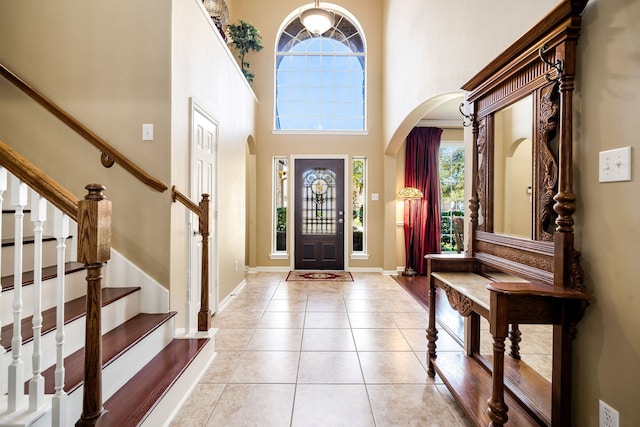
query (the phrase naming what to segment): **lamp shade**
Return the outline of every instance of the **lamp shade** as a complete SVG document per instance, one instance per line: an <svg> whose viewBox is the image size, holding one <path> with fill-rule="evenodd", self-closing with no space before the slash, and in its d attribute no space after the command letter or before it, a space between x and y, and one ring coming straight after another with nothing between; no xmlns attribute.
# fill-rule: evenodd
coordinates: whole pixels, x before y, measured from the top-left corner
<svg viewBox="0 0 640 427"><path fill-rule="evenodd" d="M319 7L319 3L317 0L314 7L303 11L300 15L300 20L308 31L315 36L320 36L332 27L334 23L334 15L329 11Z"/></svg>
<svg viewBox="0 0 640 427"><path fill-rule="evenodd" d="M414 187L403 187L397 194L397 198L405 200L406 199L419 199L423 197L423 193L418 189Z"/></svg>

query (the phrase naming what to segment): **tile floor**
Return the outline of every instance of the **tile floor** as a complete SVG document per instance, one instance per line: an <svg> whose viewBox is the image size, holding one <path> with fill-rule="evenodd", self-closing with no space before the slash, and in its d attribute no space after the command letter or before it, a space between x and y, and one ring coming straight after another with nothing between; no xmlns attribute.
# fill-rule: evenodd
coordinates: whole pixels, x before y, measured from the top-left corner
<svg viewBox="0 0 640 427"><path fill-rule="evenodd" d="M214 319L213 326L219 329L216 336L217 356L170 426L441 426L454 427L471 425L439 378L429 379L425 368L427 312L392 277L371 273L355 273L353 282L286 282L286 273L259 273L246 276L246 285ZM439 334L438 351L461 351L460 347L444 333Z"/></svg>

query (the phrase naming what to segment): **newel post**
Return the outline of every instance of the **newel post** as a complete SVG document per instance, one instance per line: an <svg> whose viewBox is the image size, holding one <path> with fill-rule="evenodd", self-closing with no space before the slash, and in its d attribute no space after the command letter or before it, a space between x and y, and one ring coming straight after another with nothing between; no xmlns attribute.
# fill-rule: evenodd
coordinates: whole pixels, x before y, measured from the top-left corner
<svg viewBox="0 0 640 427"><path fill-rule="evenodd" d="M200 211L199 218L199 231L202 237L202 249L201 272L201 298L200 309L198 315L198 331L208 331L211 327L211 311L209 305L209 236L210 232L209 227L209 208L210 200L208 194L203 194L202 199L199 204Z"/></svg>
<svg viewBox="0 0 640 427"><path fill-rule="evenodd" d="M103 408L102 395L102 351L101 344L102 268L110 258L111 232L111 203L103 194L105 187L98 184L90 184L85 187L89 193L78 204L78 261L85 264L87 268L87 304L85 350L83 405L81 416L75 426L108 426L108 412Z"/></svg>

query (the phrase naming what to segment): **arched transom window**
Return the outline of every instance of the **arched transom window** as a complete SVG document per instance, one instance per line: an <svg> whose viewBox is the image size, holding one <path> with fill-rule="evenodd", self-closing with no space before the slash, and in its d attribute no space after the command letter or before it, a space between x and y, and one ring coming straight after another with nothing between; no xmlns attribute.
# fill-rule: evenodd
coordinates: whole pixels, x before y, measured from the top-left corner
<svg viewBox="0 0 640 427"><path fill-rule="evenodd" d="M364 131L366 122L365 111L365 52L364 39L359 29L350 19L334 10L335 17L334 26L319 37L312 36L301 23L299 17L294 18L279 35L276 52L275 113L275 129L297 131Z"/></svg>

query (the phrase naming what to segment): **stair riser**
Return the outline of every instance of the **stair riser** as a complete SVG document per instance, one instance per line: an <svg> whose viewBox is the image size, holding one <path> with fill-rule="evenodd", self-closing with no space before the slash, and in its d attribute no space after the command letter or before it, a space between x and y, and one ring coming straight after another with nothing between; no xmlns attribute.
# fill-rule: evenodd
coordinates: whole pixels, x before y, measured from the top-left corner
<svg viewBox="0 0 640 427"><path fill-rule="evenodd" d="M79 297L85 295L86 291L86 271L80 271L65 275L65 302ZM42 282L42 296L41 298L43 311L57 305L57 278L53 278ZM2 292L0 304L0 313L2 326L13 323L13 316L14 290ZM22 318L33 315L35 296L35 287L31 284L22 287L22 294L23 303L22 312Z"/></svg>
<svg viewBox="0 0 640 427"><path fill-rule="evenodd" d="M135 316L139 313L139 292L135 292L104 307L102 313L102 334L106 333ZM86 319L84 316L65 325L64 351L65 357L70 354L78 350L84 346ZM55 364L56 360L56 344L55 337L56 331L54 330L42 336L42 359L41 366L45 369ZM24 382L28 381L32 375L32 366L33 342L32 341L22 345L22 359L24 363ZM2 360L1 364L8 366L11 362L11 351L2 356ZM7 384L0 384L0 394L6 393Z"/></svg>
<svg viewBox="0 0 640 427"><path fill-rule="evenodd" d="M1 262L2 276L12 275L14 271L15 251L15 246L2 246ZM43 241L42 256L42 266L56 265L57 261L57 241L53 240ZM34 258L35 244L26 244L21 248L23 249L22 262L22 271L29 271L34 269ZM67 249L65 252L65 262L74 260L75 256L69 248L71 241L67 238Z"/></svg>
<svg viewBox="0 0 640 427"><path fill-rule="evenodd" d="M103 384L103 390L102 397L104 402L110 397L130 379L173 339L174 325L173 319L170 319L151 333L140 342L121 356L108 366L103 368L102 378ZM83 387L80 387L68 395L67 425L74 425L79 418L82 411L82 401Z"/></svg>

